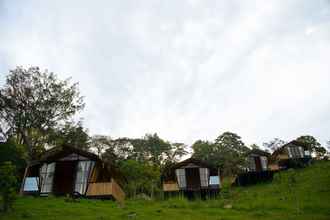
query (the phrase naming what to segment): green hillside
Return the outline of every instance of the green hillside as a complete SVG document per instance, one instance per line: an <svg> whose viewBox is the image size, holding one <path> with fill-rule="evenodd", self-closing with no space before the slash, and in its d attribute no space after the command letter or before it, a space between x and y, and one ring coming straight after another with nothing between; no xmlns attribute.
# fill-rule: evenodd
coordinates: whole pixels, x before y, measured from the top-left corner
<svg viewBox="0 0 330 220"><path fill-rule="evenodd" d="M290 170L276 174L273 182L268 184L262 184L249 187L225 188L222 192L219 199L215 200L189 202L183 199L176 198L165 201L127 201L123 207L111 201L85 200L80 200L75 202L67 201L63 198L35 198L27 197L19 198L15 205L15 210L8 214L0 216L0 219L59 219L63 220L82 219L142 219L163 219L182 220L205 219L297 219L301 220L304 219L330 219L330 162L318 162L310 167L299 170Z"/></svg>

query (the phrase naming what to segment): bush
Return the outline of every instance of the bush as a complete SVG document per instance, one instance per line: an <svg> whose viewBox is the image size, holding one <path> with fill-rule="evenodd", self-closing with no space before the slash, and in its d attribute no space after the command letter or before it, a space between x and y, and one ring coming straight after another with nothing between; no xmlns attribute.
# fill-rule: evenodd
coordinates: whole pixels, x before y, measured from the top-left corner
<svg viewBox="0 0 330 220"><path fill-rule="evenodd" d="M0 195L2 198L2 211L7 212L12 206L16 197L16 189L17 179L15 173L15 166L10 162L3 162L0 166Z"/></svg>

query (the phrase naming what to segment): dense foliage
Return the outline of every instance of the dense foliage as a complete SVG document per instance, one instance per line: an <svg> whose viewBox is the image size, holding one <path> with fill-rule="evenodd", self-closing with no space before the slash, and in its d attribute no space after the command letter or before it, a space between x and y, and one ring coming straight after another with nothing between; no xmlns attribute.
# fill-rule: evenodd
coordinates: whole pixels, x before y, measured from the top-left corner
<svg viewBox="0 0 330 220"><path fill-rule="evenodd" d="M305 135L297 138L297 141L304 143L308 146L308 150L309 150L314 153L318 156L320 157L326 154L326 149L322 146L321 145L316 139L316 138L310 135Z"/></svg>
<svg viewBox="0 0 330 220"><path fill-rule="evenodd" d="M2 211L7 212L12 206L16 197L16 187L17 181L16 177L15 166L10 162L2 162L4 163L0 163L0 195L2 198Z"/></svg>
<svg viewBox="0 0 330 220"><path fill-rule="evenodd" d="M192 147L194 152L193 155L195 157L207 161L215 166L220 167L222 171L222 175L231 175L239 173L246 164L246 159L245 154L248 152L249 148L245 146L245 145L241 139L241 137L234 133L230 132L225 132L217 137L214 142L204 141L199 140L194 143Z"/></svg>
<svg viewBox="0 0 330 220"><path fill-rule="evenodd" d="M47 71L42 71L37 67L32 67L25 69L20 66L15 69L10 71L9 75L7 76L5 85L0 90L0 109L1 133L7 136L15 136L17 143L24 145L27 149L28 157L29 160L35 159L44 148L44 145L47 141L48 136L51 130L67 120L84 107L83 100L79 93L77 84L70 84L70 80L59 80L55 74Z"/></svg>

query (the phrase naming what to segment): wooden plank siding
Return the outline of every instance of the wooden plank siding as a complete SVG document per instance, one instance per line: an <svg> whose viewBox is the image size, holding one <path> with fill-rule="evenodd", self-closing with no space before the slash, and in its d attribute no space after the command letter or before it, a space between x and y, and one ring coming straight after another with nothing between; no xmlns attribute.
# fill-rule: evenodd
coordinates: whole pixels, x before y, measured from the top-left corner
<svg viewBox="0 0 330 220"><path fill-rule="evenodd" d="M125 195L125 194L121 188L113 178L112 181L112 194L114 198L118 201L122 203L123 201L124 203Z"/></svg>
<svg viewBox="0 0 330 220"><path fill-rule="evenodd" d="M123 202L125 198L125 194L120 187L116 182L113 178L111 182L107 182L91 183L89 184L88 189L86 195L92 197L96 197L111 196L118 201L122 203Z"/></svg>
<svg viewBox="0 0 330 220"><path fill-rule="evenodd" d="M177 183L172 181L168 181L170 182L164 182L163 185L163 190L166 191L179 191L179 188Z"/></svg>

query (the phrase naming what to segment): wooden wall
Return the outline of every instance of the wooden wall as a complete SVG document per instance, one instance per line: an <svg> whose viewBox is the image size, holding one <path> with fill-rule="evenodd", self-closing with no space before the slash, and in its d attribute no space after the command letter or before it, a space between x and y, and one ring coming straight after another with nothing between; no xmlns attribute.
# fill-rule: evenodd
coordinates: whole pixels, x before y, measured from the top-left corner
<svg viewBox="0 0 330 220"><path fill-rule="evenodd" d="M86 196L97 197L106 197L111 196L116 200L120 202L123 202L125 198L125 194L121 188L116 182L113 178L111 182L110 182L90 183L87 191Z"/></svg>
<svg viewBox="0 0 330 220"><path fill-rule="evenodd" d="M179 191L179 189L178 184L174 181L166 181L168 182L164 182L163 185L163 190L166 191Z"/></svg>

